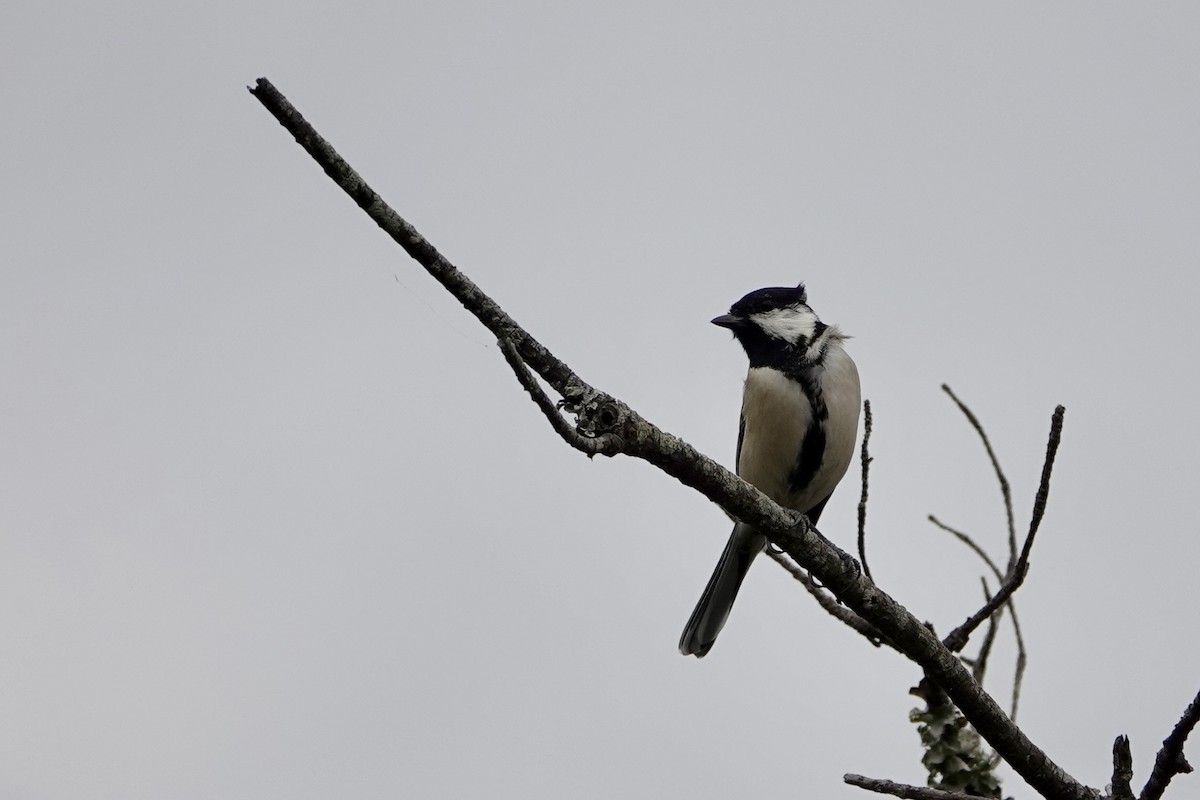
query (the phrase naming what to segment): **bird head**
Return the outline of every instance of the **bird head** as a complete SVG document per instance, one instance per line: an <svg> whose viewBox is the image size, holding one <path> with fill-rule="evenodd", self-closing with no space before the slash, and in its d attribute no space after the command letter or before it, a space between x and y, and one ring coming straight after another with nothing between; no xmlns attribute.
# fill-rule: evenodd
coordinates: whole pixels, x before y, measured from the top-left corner
<svg viewBox="0 0 1200 800"><path fill-rule="evenodd" d="M711 323L730 329L746 351L752 366L784 366L804 359L813 344L827 328L808 305L804 284L793 287L769 287L750 292L731 306L729 313L714 318Z"/></svg>

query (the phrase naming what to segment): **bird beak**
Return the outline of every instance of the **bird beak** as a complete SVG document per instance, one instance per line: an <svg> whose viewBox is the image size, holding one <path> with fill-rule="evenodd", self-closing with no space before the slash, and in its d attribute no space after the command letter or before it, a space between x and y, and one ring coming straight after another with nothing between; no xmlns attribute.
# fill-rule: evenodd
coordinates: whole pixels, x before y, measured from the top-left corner
<svg viewBox="0 0 1200 800"><path fill-rule="evenodd" d="M741 326L744 322L742 318L729 314L724 314L711 320L712 324L733 330Z"/></svg>

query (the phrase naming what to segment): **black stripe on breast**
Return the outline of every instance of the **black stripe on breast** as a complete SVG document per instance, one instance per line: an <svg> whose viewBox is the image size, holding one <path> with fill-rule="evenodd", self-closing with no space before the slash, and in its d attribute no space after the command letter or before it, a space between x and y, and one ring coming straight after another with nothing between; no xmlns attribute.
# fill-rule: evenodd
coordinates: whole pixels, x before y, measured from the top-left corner
<svg viewBox="0 0 1200 800"><path fill-rule="evenodd" d="M826 435L825 431L828 414L815 369L809 368L793 373L789 376L798 382L809 402L812 410L812 422L806 434L789 478L790 493L794 494L809 485L820 468L826 448Z"/></svg>
<svg viewBox="0 0 1200 800"><path fill-rule="evenodd" d="M745 417L740 415L739 420L739 426L734 466L737 474L741 475L740 460L745 431Z"/></svg>

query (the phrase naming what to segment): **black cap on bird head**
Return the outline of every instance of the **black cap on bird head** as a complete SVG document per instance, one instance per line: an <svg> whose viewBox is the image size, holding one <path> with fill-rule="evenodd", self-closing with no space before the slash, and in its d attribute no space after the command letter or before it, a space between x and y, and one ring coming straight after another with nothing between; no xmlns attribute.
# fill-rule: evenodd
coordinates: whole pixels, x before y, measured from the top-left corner
<svg viewBox="0 0 1200 800"><path fill-rule="evenodd" d="M730 313L714 318L711 323L719 326L733 329L740 323L745 321L750 315L781 308L800 306L807 304L806 288L802 282L795 287L767 287L750 292L733 304L730 308Z"/></svg>

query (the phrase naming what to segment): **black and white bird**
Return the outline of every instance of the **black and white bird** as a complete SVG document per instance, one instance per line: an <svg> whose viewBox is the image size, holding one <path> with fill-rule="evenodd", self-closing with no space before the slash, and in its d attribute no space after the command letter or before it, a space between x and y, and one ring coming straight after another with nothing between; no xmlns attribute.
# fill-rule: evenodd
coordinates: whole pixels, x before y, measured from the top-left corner
<svg viewBox="0 0 1200 800"><path fill-rule="evenodd" d="M794 287L770 287L751 292L733 304L729 313L711 320L713 324L730 329L750 359L744 389L736 455L736 473L780 505L804 513L814 525L851 462L857 433L861 388L856 365L842 346L847 338L836 326L823 324L808 305L804 284ZM766 538L749 525L737 522L716 568L682 634L679 645L680 653L702 657L708 653L726 620L748 568L766 544Z"/></svg>

